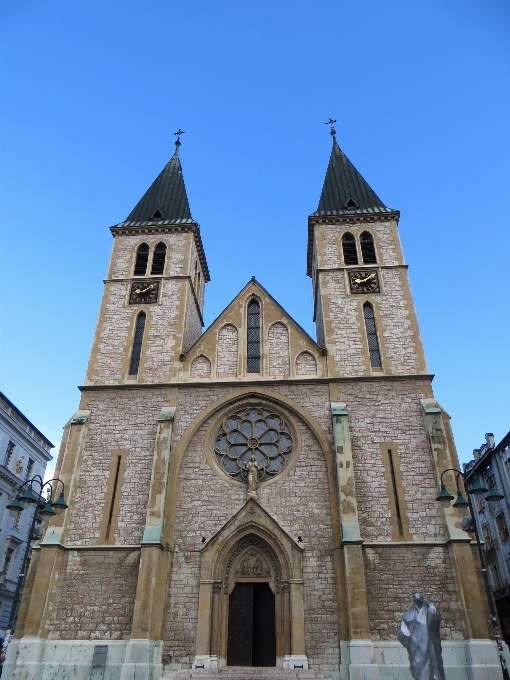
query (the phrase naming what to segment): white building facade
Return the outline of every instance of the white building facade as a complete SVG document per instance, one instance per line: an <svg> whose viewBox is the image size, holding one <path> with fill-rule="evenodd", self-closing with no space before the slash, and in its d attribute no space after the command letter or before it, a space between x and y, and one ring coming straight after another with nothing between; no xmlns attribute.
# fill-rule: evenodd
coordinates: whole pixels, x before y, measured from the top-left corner
<svg viewBox="0 0 510 680"><path fill-rule="evenodd" d="M21 413L21 411L0 391L0 637L4 637L8 623L15 591L22 566L23 557L35 510L35 506L19 514L18 518L12 518L5 506L13 499L22 483L36 475L44 476L47 464L52 458L50 452L54 445Z"/></svg>

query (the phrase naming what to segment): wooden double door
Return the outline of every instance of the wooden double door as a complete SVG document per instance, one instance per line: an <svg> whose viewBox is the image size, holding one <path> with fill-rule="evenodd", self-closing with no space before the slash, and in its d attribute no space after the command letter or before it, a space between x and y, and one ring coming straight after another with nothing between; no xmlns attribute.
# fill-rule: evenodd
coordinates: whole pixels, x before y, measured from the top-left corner
<svg viewBox="0 0 510 680"><path fill-rule="evenodd" d="M276 641L275 596L268 583L237 583L229 596L228 644L227 661L228 666L276 666Z"/></svg>

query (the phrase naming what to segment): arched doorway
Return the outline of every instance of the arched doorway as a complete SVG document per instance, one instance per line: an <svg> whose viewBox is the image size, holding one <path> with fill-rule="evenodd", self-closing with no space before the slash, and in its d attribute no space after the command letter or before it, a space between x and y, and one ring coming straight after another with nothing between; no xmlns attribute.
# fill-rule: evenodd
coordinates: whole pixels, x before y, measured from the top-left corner
<svg viewBox="0 0 510 680"><path fill-rule="evenodd" d="M269 583L255 583L237 582L229 598L227 666L250 666L265 667L276 666L276 627L275 596L270 587Z"/></svg>
<svg viewBox="0 0 510 680"><path fill-rule="evenodd" d="M243 507L203 549L199 599L199 619L197 633L197 651L193 667L198 668L235 666L276 666L293 669L295 664L307 669L304 640L303 584L301 563L302 549L255 500L249 498Z"/></svg>

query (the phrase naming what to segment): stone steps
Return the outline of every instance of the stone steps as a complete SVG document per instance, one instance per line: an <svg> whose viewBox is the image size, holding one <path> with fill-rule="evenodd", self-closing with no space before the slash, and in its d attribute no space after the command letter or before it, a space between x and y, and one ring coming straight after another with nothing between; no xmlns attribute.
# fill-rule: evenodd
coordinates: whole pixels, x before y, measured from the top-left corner
<svg viewBox="0 0 510 680"><path fill-rule="evenodd" d="M202 669L182 670L164 675L160 680L315 680L315 674L313 670L287 669L272 667L229 667L218 669Z"/></svg>

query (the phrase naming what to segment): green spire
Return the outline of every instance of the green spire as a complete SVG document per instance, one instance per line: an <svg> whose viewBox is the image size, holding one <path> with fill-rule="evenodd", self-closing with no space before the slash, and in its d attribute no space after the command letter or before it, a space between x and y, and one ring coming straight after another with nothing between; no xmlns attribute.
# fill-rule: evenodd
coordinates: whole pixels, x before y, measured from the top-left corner
<svg viewBox="0 0 510 680"><path fill-rule="evenodd" d="M175 153L162 171L126 219L124 223L125 226L138 226L149 223L158 224L196 224L192 219L182 172L178 151L181 141L177 139Z"/></svg>
<svg viewBox="0 0 510 680"><path fill-rule="evenodd" d="M336 131L332 127L331 132L333 140L333 146L318 208L311 216L336 215L367 213L382 213L395 212L385 206L341 150L336 140Z"/></svg>

